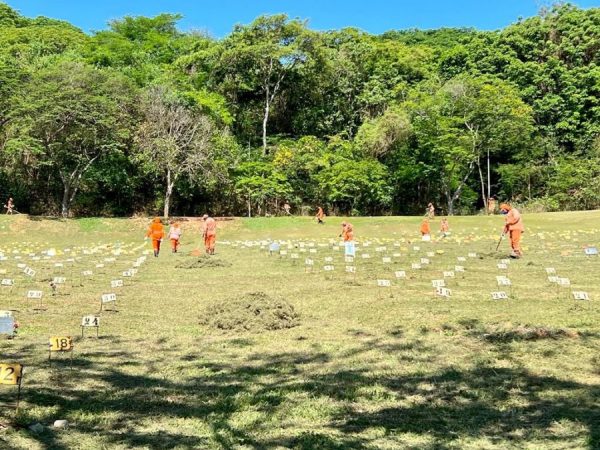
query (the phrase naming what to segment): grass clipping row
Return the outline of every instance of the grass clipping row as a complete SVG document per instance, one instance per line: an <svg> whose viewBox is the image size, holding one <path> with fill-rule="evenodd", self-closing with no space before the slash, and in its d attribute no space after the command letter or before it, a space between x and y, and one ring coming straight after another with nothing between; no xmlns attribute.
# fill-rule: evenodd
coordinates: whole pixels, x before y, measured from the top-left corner
<svg viewBox="0 0 600 450"><path fill-rule="evenodd" d="M207 307L201 317L200 324L213 329L229 331L247 331L256 332L277 330L291 328L299 325L299 316L291 304L280 298L273 298L262 292L247 293L240 297L230 299Z"/></svg>

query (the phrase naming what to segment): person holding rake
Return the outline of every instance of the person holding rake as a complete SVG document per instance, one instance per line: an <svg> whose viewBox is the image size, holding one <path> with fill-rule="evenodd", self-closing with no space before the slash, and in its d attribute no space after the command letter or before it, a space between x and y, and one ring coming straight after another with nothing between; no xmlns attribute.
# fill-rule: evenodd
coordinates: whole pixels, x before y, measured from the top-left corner
<svg viewBox="0 0 600 450"><path fill-rule="evenodd" d="M502 236L509 234L511 247L511 252L510 257L517 259L523 256L520 244L522 234L524 231L524 227L520 212L509 204L507 203L500 204L500 211L502 215L505 215L505 224Z"/></svg>

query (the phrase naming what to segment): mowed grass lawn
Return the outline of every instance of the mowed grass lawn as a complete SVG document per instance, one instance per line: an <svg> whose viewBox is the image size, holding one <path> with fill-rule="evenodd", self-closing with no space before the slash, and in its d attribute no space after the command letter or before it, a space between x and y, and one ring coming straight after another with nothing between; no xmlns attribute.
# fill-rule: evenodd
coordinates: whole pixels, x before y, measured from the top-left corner
<svg viewBox="0 0 600 450"><path fill-rule="evenodd" d="M329 218L321 227L308 218L241 219L220 223L216 260L225 266L184 269L175 266L195 259L189 253L201 243L197 223L185 222L182 252L173 256L166 247L158 259L149 256L123 288L110 289L110 281L119 278L150 246L142 241L147 221L126 219L34 220L22 216L0 217L0 250L8 259L0 262L1 278L15 278L15 288L0 290L0 309L12 309L21 326L16 339L0 339L0 362L19 362L25 365L22 402L19 414L5 408L0 411L0 448L51 449L202 448L228 449L283 448L308 449L600 448L600 257L585 257L584 246L600 245L600 212L525 215L524 258L499 269L497 265L508 253L508 242L494 252L503 221L501 216L450 218L452 236L429 243L419 241L419 218L351 218L360 247L355 261L356 275L346 273L342 248L335 250L342 218ZM224 304L258 290L292 305L299 316L297 327L279 330L223 330L200 324L209 305ZM92 330L81 339L80 317L98 312L101 293L117 292L119 312L102 312L98 340ZM72 367L68 355L53 355L53 364L48 363L48 338L61 334L75 337ZM462 265L465 271L445 280L452 293L450 299L436 296L431 282ZM46 312L34 312L35 301L24 298L27 289L44 289ZM281 246L289 254L269 256L259 241L290 240ZM549 283L546 268L554 268L558 277L570 279L571 288ZM62 273L68 280L53 297L47 281ZM0 385L0 401L14 401L15 387ZM69 429L59 430L50 427L57 418L69 420ZM587 292L591 301L573 301L572 290ZM16 264L26 264L38 271L32 280ZM499 288L495 277L507 275L513 286ZM506 290L509 300L492 300L491 291ZM36 421L47 427L39 434L27 429ZM377 279L390 279L392 288L377 288ZM431 260L419 270L410 268L422 258ZM56 248L56 256L44 259L41 251ZM305 258L314 259L313 271L305 270ZM407 279L395 279L395 271L406 270ZM323 272L324 265L334 265L334 272ZM80 276L83 270L93 270L93 276Z"/></svg>

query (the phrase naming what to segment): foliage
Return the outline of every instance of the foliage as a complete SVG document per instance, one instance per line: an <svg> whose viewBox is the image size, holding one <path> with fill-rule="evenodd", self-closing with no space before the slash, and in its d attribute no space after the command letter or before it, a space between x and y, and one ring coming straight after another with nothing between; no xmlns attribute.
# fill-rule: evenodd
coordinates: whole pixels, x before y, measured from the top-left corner
<svg viewBox="0 0 600 450"><path fill-rule="evenodd" d="M541 199L552 209L586 209L599 207L596 170L600 131L600 8L581 9L568 4L542 9L537 16L521 19L501 30L492 32L469 29L393 30L376 37L354 28L318 32L310 29L307 22L281 14L259 17L250 23L238 25L221 41L196 31L184 32L177 28L181 15L165 13L152 17L126 17L111 21L107 29L87 35L66 22L43 17L29 19L0 2L0 179L4 180L1 195L15 194L23 211L53 213L60 210L65 188L58 169L40 155L41 128L54 124L42 121L61 104L65 111L78 101L48 91L80 75L62 75L62 81L44 86L40 78L58 67L92 68L103 77L102 86L128 86L109 99L100 99L111 89L82 93L82 99L92 96L91 109L134 103L147 109L139 115L134 107L111 111L107 117L126 113L125 121L80 116L79 127L65 128L60 136L45 136L50 149L76 141L84 123L102 126L106 147L78 183L80 196L73 198L75 211L85 214L128 214L164 206L169 184L152 155L147 132L150 124L146 102L140 102L132 85L144 92L168 92L182 110L210 126L211 161L213 176L200 176L198 171L179 178L171 201L178 212L192 214L208 208L223 214L280 213L280 201L292 202L295 210L318 203L341 212L419 213L430 200L447 212L476 212L492 196L529 204ZM43 95L52 109L41 110ZM73 106L79 114L87 114L84 107ZM376 171L372 177L366 175L367 167ZM363 188L371 191L347 197Z"/></svg>
<svg viewBox="0 0 600 450"><path fill-rule="evenodd" d="M130 137L130 120L133 109L128 81L107 71L94 68L78 62L62 61L55 65L36 72L13 99L14 103L10 116L6 153L14 158L17 163L35 172L47 171L58 176L62 182L63 192L61 203L61 214L66 217L78 191L83 178L96 160L107 154L122 151L126 142Z"/></svg>

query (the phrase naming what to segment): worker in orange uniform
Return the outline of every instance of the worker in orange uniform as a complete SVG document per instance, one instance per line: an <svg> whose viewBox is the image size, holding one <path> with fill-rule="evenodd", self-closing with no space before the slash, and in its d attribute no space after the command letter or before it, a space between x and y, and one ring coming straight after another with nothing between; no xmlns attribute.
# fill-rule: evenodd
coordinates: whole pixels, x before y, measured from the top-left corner
<svg viewBox="0 0 600 450"><path fill-rule="evenodd" d="M7 211L6 210L6 214L11 215L13 214L14 206L13 197L9 198L6 205L4 205L4 207Z"/></svg>
<svg viewBox="0 0 600 450"><path fill-rule="evenodd" d="M429 202L426 209L426 215L429 219L433 219L435 216L435 208L433 204L433 203Z"/></svg>
<svg viewBox="0 0 600 450"><path fill-rule="evenodd" d="M323 207L318 207L318 210L316 216L315 216L318 222L318 224L324 224L324 222L323 220L325 216L324 212L322 208Z"/></svg>
<svg viewBox="0 0 600 450"><path fill-rule="evenodd" d="M179 223L175 222L172 222L169 229L168 236L170 240L171 244L172 253L177 253L180 242L180 239L182 235L182 230Z"/></svg>
<svg viewBox="0 0 600 450"><path fill-rule="evenodd" d="M521 236L524 231L524 227L520 212L515 208L506 203L500 204L500 210L501 214L505 215L505 226L502 235L509 234L512 249L510 257L515 258L519 258L523 255L520 244Z"/></svg>
<svg viewBox="0 0 600 450"><path fill-rule="evenodd" d="M349 242L354 240L353 227L350 223L346 222L342 222L342 232L339 237L342 237L344 242Z"/></svg>
<svg viewBox="0 0 600 450"><path fill-rule="evenodd" d="M431 232L430 227L429 219L425 218L422 222L420 227L420 231L423 237L424 236L429 236Z"/></svg>
<svg viewBox="0 0 600 450"><path fill-rule="evenodd" d="M160 251L160 247L162 240L164 236L164 228L161 222L161 219L157 217L152 222L147 232L146 237L151 239L155 257L158 257Z"/></svg>
<svg viewBox="0 0 600 450"><path fill-rule="evenodd" d="M443 237L446 237L449 233L449 224L447 219L445 218L444 217L441 221L440 228L441 233Z"/></svg>
<svg viewBox="0 0 600 450"><path fill-rule="evenodd" d="M350 257L355 257L354 231L352 224L344 221L342 224L342 232L339 236L343 238L345 249L345 256Z"/></svg>
<svg viewBox="0 0 600 450"><path fill-rule="evenodd" d="M216 223L215 219L211 217L206 213L203 217L204 224L203 229L203 234L206 253L210 255L214 255L215 250L216 234Z"/></svg>

